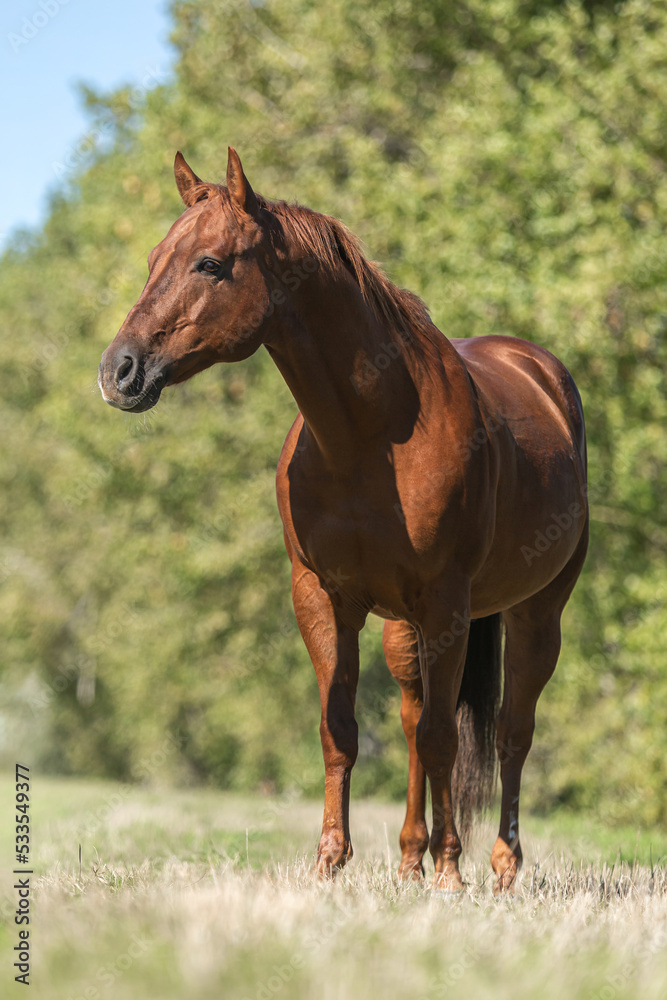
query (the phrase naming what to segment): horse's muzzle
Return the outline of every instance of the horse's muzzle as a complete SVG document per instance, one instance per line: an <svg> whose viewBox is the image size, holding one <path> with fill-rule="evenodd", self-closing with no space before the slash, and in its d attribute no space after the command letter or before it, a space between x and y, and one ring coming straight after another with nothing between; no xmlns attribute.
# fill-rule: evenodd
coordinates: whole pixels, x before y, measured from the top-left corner
<svg viewBox="0 0 667 1000"><path fill-rule="evenodd" d="M155 364L153 359L143 359L127 343L112 354L110 347L103 354L99 368L98 383L104 400L110 405L127 412L140 413L152 408L157 402L166 381L165 374Z"/></svg>

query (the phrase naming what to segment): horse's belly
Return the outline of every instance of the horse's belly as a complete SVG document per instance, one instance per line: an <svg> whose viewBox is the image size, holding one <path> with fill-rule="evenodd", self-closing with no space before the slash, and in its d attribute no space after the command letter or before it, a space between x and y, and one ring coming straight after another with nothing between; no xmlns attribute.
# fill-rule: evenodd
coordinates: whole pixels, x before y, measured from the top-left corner
<svg viewBox="0 0 667 1000"><path fill-rule="evenodd" d="M471 596L473 617L480 617L515 606L546 587L570 561L576 552L587 521L587 509L585 497L578 494L574 482L571 490L564 490L558 502L537 504L517 513L511 527L504 528L499 523L496 535L484 562L472 581Z"/></svg>

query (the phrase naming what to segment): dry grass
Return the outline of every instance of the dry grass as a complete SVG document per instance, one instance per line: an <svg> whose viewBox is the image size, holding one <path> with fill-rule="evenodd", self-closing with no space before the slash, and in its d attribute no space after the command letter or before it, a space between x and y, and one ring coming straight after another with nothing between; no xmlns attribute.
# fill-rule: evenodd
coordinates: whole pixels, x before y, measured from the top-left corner
<svg viewBox="0 0 667 1000"><path fill-rule="evenodd" d="M36 781L33 791L36 882L31 940L34 950L32 995L42 1000L141 1000L145 997L247 1000L341 1000L349 998L532 998L611 1000L667 997L667 876L664 866L616 861L608 846L596 847L594 830L570 841L556 828L524 841L527 863L516 899L498 902L492 899L488 852L494 837L490 826L482 828L462 869L468 892L452 903L433 896L427 887L396 883L397 835L402 817L399 806L356 802L352 818L357 857L334 885L321 884L310 875L310 853L317 839L319 805L288 800L241 799L210 792L155 793L79 782ZM12 923L2 931L2 979L11 979ZM77 843L82 842L84 862L79 876ZM12 833L1 828L4 844Z"/></svg>

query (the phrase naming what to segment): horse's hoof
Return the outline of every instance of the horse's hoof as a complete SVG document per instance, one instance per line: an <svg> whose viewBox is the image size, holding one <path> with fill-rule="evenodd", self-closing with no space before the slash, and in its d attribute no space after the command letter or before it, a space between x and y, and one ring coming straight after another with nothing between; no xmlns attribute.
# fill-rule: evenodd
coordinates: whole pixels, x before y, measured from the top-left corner
<svg viewBox="0 0 667 1000"><path fill-rule="evenodd" d="M424 881L425 874L424 869L421 863L411 865L401 865L398 870L398 878L400 883L408 883L412 881L420 883Z"/></svg>
<svg viewBox="0 0 667 1000"><path fill-rule="evenodd" d="M499 899L509 899L513 898L516 889L518 872L515 870L513 874L507 871L496 877L496 880L493 886L493 897Z"/></svg>
<svg viewBox="0 0 667 1000"><path fill-rule="evenodd" d="M444 888L434 888L432 891L433 898L447 902L451 902L462 899L464 897L465 893L463 888L450 889Z"/></svg>

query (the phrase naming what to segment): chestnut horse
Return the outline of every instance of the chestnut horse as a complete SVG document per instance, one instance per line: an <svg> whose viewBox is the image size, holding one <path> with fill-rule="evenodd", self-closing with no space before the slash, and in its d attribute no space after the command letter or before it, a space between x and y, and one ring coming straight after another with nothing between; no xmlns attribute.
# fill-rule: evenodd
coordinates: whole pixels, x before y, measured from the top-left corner
<svg viewBox="0 0 667 1000"><path fill-rule="evenodd" d="M316 671L321 701L321 738L325 769L325 805L316 867L325 875L343 866L352 854L349 821L350 778L358 747L355 699L359 668L358 636L369 612L385 618L383 642L388 666L401 688L401 716L409 752L407 811L401 834L400 876L420 876L427 846L435 864L434 885L448 893L462 890L459 859L472 811L488 803L493 790L496 742L502 786L500 829L491 856L496 892L512 891L522 858L518 822L521 772L532 741L537 700L556 665L560 647L560 617L584 562L588 532L584 422L580 397L567 368L545 349L506 335L450 341L435 328L419 298L395 287L362 253L354 235L337 220L300 206L269 201L254 193L235 151L230 148L225 186L201 181L178 152L174 176L186 209L150 254L148 283L100 362L99 383L105 401L123 411L142 412L155 405L163 388L185 380L216 363L244 360L264 344L290 389L300 411L286 439L277 468L277 495L292 572L293 601L298 624ZM430 839L425 818L425 776L429 776L434 814ZM500 625L505 631L503 698L500 702Z"/></svg>

